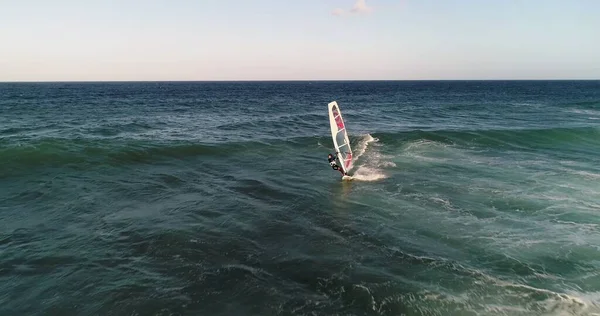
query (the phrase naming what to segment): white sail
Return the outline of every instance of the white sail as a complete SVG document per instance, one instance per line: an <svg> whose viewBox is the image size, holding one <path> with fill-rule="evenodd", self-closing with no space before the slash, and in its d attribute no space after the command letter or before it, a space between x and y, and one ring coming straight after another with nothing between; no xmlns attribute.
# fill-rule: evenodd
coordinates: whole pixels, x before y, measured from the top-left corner
<svg viewBox="0 0 600 316"><path fill-rule="evenodd" d="M336 101L334 101L328 104L329 117L331 130L334 146L339 155L338 155L341 166L344 172L348 172L352 167L352 152L345 125L339 108Z"/></svg>

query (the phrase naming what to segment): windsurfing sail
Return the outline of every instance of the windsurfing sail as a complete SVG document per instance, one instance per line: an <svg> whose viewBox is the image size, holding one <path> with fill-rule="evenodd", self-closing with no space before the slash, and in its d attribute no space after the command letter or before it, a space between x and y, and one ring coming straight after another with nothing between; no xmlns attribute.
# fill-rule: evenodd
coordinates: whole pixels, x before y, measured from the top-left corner
<svg viewBox="0 0 600 316"><path fill-rule="evenodd" d="M334 101L328 104L329 117L331 130L334 146L339 155L338 155L341 166L344 172L348 172L352 167L352 152L349 141L345 124L342 117L341 112L336 101Z"/></svg>

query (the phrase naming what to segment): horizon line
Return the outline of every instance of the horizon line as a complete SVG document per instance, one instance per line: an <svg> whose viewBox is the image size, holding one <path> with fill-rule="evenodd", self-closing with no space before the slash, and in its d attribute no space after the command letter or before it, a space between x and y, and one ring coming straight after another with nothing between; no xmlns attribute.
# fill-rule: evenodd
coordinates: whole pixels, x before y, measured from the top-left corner
<svg viewBox="0 0 600 316"><path fill-rule="evenodd" d="M435 81L600 81L600 78L591 79L589 78L579 78L575 79L569 78L557 78L541 79L536 79L253 79L237 80L233 79L199 80L5 80L0 80L0 83L157 83L174 82L189 83L240 82L412 82Z"/></svg>

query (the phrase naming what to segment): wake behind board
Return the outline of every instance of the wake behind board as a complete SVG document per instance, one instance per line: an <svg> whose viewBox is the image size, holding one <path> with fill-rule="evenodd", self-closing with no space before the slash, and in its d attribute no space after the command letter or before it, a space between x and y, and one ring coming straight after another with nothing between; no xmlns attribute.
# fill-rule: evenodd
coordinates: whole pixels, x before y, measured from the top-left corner
<svg viewBox="0 0 600 316"><path fill-rule="evenodd" d="M328 103L328 108L332 138L335 149L339 154L340 166L346 174L352 167L352 152L346 128L338 105L336 101ZM342 180L350 180L353 178L349 176L343 176Z"/></svg>

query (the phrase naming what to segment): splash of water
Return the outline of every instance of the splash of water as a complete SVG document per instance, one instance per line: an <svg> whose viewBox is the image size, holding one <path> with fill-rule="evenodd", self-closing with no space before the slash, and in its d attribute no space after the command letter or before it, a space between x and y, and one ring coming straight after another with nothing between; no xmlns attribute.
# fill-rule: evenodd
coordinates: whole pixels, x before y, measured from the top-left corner
<svg viewBox="0 0 600 316"><path fill-rule="evenodd" d="M366 135L364 135L357 145L357 149L355 151L354 159L357 159L361 157L366 151L369 144L373 142L377 142L379 140L368 134Z"/></svg>
<svg viewBox="0 0 600 316"><path fill-rule="evenodd" d="M370 146L370 144L374 144L378 142L378 139L373 137L369 134L366 134L360 139L356 147L355 153L356 165L352 168L356 167L356 171L352 174L353 180L364 181L377 181L388 177L386 176L382 167L391 167L396 165L392 162L383 160L383 156L378 151L375 146ZM364 156L361 160L360 158Z"/></svg>

